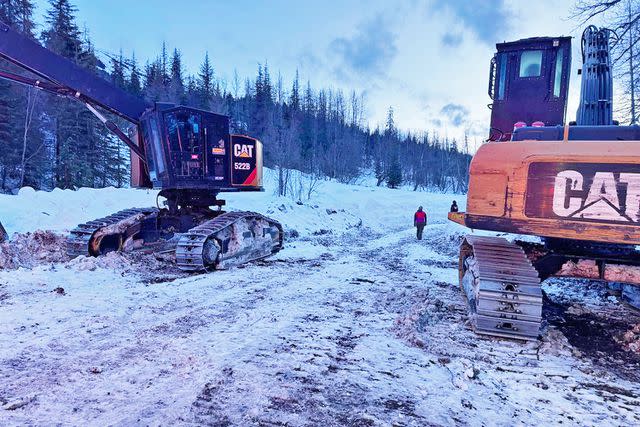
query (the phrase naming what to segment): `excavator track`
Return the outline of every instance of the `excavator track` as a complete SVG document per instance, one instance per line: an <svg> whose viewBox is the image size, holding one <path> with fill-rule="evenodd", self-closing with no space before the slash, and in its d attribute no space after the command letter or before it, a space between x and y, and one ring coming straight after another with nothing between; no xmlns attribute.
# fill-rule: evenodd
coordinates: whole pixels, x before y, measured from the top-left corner
<svg viewBox="0 0 640 427"><path fill-rule="evenodd" d="M538 336L542 317L542 295L540 279L536 270L521 247L502 238L492 237L466 236L460 248L460 283L467 300L474 329L477 333L502 337L525 340L536 340Z"/></svg>
<svg viewBox="0 0 640 427"><path fill-rule="evenodd" d="M75 229L71 230L66 242L67 255L72 258L79 256L96 256L101 254L99 244L96 244L96 237L102 230L106 235L117 236L117 241L113 241L111 245L115 251L120 249L127 234L131 234L132 231L142 218L159 212L158 208L132 208L117 212L104 218L97 219L78 225Z"/></svg>
<svg viewBox="0 0 640 427"><path fill-rule="evenodd" d="M226 213L192 228L186 233L181 236L176 248L176 261L179 268L184 271L199 272L227 268L247 262L267 257L283 248L283 229L280 223L258 213L246 211Z"/></svg>

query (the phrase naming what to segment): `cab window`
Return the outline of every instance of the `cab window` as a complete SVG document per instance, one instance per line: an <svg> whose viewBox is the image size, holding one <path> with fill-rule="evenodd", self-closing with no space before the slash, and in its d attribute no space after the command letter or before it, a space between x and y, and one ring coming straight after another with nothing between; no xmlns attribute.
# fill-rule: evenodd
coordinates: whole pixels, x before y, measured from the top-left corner
<svg viewBox="0 0 640 427"><path fill-rule="evenodd" d="M159 175L163 174L166 170L163 153L162 147L162 143L161 139L159 135L158 123L155 117L151 117L149 121L150 134L151 140L151 144L156 162L157 166L157 174Z"/></svg>
<svg viewBox="0 0 640 427"><path fill-rule="evenodd" d="M499 69L498 74L498 100L503 100L505 96L506 74L506 69L508 57L504 52L499 55L498 66Z"/></svg>
<svg viewBox="0 0 640 427"><path fill-rule="evenodd" d="M190 153L198 153L201 151L200 142L200 116L197 114L179 112L177 113L170 113L166 115L166 123L170 145L173 152Z"/></svg>
<svg viewBox="0 0 640 427"><path fill-rule="evenodd" d="M521 53L520 64L519 77L538 77L541 75L542 57L542 50L536 50L534 51L525 51Z"/></svg>
<svg viewBox="0 0 640 427"><path fill-rule="evenodd" d="M558 49L555 64L554 88L553 93L553 97L560 97L562 80L563 62L563 57L564 53L563 49Z"/></svg>

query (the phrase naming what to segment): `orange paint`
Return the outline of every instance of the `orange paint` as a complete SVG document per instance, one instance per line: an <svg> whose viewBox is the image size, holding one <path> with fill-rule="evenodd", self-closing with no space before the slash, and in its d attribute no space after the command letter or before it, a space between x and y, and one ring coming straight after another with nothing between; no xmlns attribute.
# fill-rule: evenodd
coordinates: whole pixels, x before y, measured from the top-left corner
<svg viewBox="0 0 640 427"><path fill-rule="evenodd" d="M471 228L541 236L612 243L640 244L640 143L633 141L523 141L519 142L489 142L480 147L470 165L470 178L466 212L462 215L449 214L450 219Z"/></svg>

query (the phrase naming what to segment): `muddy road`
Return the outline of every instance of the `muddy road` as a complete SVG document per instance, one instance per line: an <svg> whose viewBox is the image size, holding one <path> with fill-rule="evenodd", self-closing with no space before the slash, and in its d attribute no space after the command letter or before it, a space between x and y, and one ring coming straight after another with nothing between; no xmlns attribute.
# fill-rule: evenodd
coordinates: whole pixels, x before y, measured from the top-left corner
<svg viewBox="0 0 640 427"><path fill-rule="evenodd" d="M292 241L277 257L241 268L204 275L184 275L148 257L114 255L102 260L80 259L64 263L43 264L30 269L0 271L0 424L203 425L325 426L432 425L538 425L552 422L565 424L636 425L640 422L639 358L622 338L640 319L598 283L548 281L545 286L548 296L544 339L532 344L478 337L470 330L464 302L457 285L456 255L461 229L442 223L427 227L424 241L415 241L412 229L396 229L380 235L361 227L340 235L330 233Z"/></svg>

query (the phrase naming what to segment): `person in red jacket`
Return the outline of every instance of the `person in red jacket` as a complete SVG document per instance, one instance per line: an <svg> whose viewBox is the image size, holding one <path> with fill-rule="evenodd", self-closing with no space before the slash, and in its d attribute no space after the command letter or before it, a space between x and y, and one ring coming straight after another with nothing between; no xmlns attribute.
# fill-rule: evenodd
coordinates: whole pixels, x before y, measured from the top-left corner
<svg viewBox="0 0 640 427"><path fill-rule="evenodd" d="M417 239L420 240L422 239L423 230L426 225L427 221L427 217L425 211L424 213L423 208L424 207L420 206L417 211L414 215L414 226L416 227L417 231Z"/></svg>

